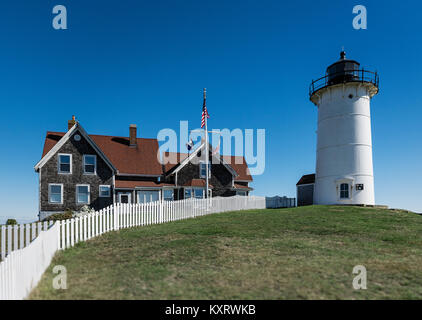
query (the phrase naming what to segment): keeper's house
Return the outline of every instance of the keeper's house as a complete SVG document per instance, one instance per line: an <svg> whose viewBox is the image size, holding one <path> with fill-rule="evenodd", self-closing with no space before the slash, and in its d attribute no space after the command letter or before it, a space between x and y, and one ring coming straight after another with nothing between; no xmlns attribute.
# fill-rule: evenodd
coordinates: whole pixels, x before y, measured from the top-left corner
<svg viewBox="0 0 422 320"><path fill-rule="evenodd" d="M35 169L39 176L39 214L40 220L53 213L61 213L67 210L78 211L82 206L87 205L97 210L114 203L143 203L160 200L170 201L194 197L199 198L205 197L205 144L201 145L190 154L174 153L165 153L160 161L158 140L154 139L137 138L137 125L129 125L129 137L121 137L97 135L89 135L74 118L68 122L68 132L47 132L41 160L36 164ZM209 152L210 172L209 185L211 196L248 195L253 189L248 185L253 180L243 157L222 156Z"/></svg>

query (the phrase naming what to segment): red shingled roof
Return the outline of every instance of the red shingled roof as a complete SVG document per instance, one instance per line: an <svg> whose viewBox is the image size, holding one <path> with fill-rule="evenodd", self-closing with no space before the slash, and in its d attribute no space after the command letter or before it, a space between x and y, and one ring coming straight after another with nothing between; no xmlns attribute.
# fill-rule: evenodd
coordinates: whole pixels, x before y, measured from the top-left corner
<svg viewBox="0 0 422 320"><path fill-rule="evenodd" d="M204 179L191 179L190 181L186 182L183 186L200 187L205 187L206 185L206 183ZM210 188L214 188L213 187L210 183L209 186Z"/></svg>
<svg viewBox="0 0 422 320"><path fill-rule="evenodd" d="M189 155L188 153L167 152L166 152L165 151L164 156L168 159L169 163L164 164L164 171L167 172L179 165L182 161L186 159Z"/></svg>
<svg viewBox="0 0 422 320"><path fill-rule="evenodd" d="M129 147L129 137L123 137L96 135L88 135L101 150L114 166L119 170L119 174L159 175L162 175L162 167L157 157L159 149L158 141L154 139L137 138L138 147ZM43 158L54 146L66 133L61 132L47 132L43 153Z"/></svg>
<svg viewBox="0 0 422 320"><path fill-rule="evenodd" d="M238 175L235 179L235 181L253 181L253 179L251 175L250 174L248 166L243 156L223 156L224 161L230 165L237 173Z"/></svg>
<svg viewBox="0 0 422 320"><path fill-rule="evenodd" d="M119 174L157 175L162 175L162 166L157 158L159 150L158 140L154 139L137 138L138 148L129 147L129 137L122 137L98 135L89 135L89 136L115 167L119 170ZM249 172L248 166L243 156L223 156L224 161L230 165L235 170L238 175L234 181L253 181L252 177ZM47 132L42 157L44 157L65 134L64 132ZM166 152L166 156L172 155L176 159L176 163L172 162L164 165L165 173L179 165L182 161L188 157L188 153L172 153Z"/></svg>
<svg viewBox="0 0 422 320"><path fill-rule="evenodd" d="M237 183L234 183L234 188L237 189L249 189L247 190L253 189L247 186L242 185Z"/></svg>

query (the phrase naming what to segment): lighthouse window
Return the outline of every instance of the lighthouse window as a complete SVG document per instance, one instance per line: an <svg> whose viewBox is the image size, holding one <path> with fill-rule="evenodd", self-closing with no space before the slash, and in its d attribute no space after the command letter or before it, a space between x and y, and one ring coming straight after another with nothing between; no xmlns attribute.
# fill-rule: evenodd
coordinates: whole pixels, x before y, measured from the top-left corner
<svg viewBox="0 0 422 320"><path fill-rule="evenodd" d="M345 183L342 183L340 186L340 197L341 199L345 199L349 198L349 184Z"/></svg>

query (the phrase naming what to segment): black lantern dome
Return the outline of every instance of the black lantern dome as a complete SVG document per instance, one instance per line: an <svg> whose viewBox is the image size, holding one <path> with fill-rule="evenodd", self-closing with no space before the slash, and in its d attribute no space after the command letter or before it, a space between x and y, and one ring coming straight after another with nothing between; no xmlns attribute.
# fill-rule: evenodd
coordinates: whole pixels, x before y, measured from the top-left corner
<svg viewBox="0 0 422 320"><path fill-rule="evenodd" d="M379 81L378 73L360 69L360 63L354 60L348 59L347 60L345 51L341 51L339 60L327 67L325 76L313 81L310 86L309 93L311 97L318 91L324 88L335 85L350 82L360 82L369 84L371 88L371 94L375 94L378 93Z"/></svg>
<svg viewBox="0 0 422 320"><path fill-rule="evenodd" d="M346 54L344 50L340 54L340 60L327 67L326 73L328 76L328 83L332 85L333 84L342 83L347 81L351 81L355 80L359 76L355 73L359 70L360 63L354 60L346 59Z"/></svg>

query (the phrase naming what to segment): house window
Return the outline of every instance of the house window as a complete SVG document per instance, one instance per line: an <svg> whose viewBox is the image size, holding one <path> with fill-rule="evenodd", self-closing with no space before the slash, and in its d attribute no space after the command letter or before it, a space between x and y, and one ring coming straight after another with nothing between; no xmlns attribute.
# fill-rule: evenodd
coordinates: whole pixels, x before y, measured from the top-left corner
<svg viewBox="0 0 422 320"><path fill-rule="evenodd" d="M185 189L185 194L184 198L187 199L191 198L192 196L192 189Z"/></svg>
<svg viewBox="0 0 422 320"><path fill-rule="evenodd" d="M70 174L72 171L72 155L70 154L59 154L58 157L58 173L61 174Z"/></svg>
<svg viewBox="0 0 422 320"><path fill-rule="evenodd" d="M199 189L194 189L194 194L195 198L200 199L204 198L204 189L201 189L197 188Z"/></svg>
<svg viewBox="0 0 422 320"><path fill-rule="evenodd" d="M237 190L236 195L242 196L246 196L247 194L247 192L245 191L238 191Z"/></svg>
<svg viewBox="0 0 422 320"><path fill-rule="evenodd" d="M94 155L84 155L83 158L83 160L84 174L96 174L96 156Z"/></svg>
<svg viewBox="0 0 422 320"><path fill-rule="evenodd" d="M49 203L54 204L62 204L63 202L63 185L61 184L49 184Z"/></svg>
<svg viewBox="0 0 422 320"><path fill-rule="evenodd" d="M200 170L199 174L200 178L206 178L206 164L204 162L200 162L199 167L199 172Z"/></svg>
<svg viewBox="0 0 422 320"><path fill-rule="evenodd" d="M88 185L77 185L76 188L76 200L77 204L89 204L90 202L90 186Z"/></svg>
<svg viewBox="0 0 422 320"><path fill-rule="evenodd" d="M174 196L173 189L164 189L163 191L163 195L164 201L172 201L174 200Z"/></svg>
<svg viewBox="0 0 422 320"><path fill-rule="evenodd" d="M340 186L340 198L343 199L348 199L349 197L349 184L345 183L342 183Z"/></svg>
<svg viewBox="0 0 422 320"><path fill-rule="evenodd" d="M99 196L102 197L110 197L111 193L111 189L110 185L100 185L99 188Z"/></svg>
<svg viewBox="0 0 422 320"><path fill-rule="evenodd" d="M199 174L200 178L206 178L206 163L202 161L199 164ZM209 162L208 167L209 173L208 171L209 178L211 175L211 165Z"/></svg>
<svg viewBox="0 0 422 320"><path fill-rule="evenodd" d="M160 198L160 191L154 190L144 190L140 191L137 191L137 197L138 203L144 203L155 202L159 200Z"/></svg>

